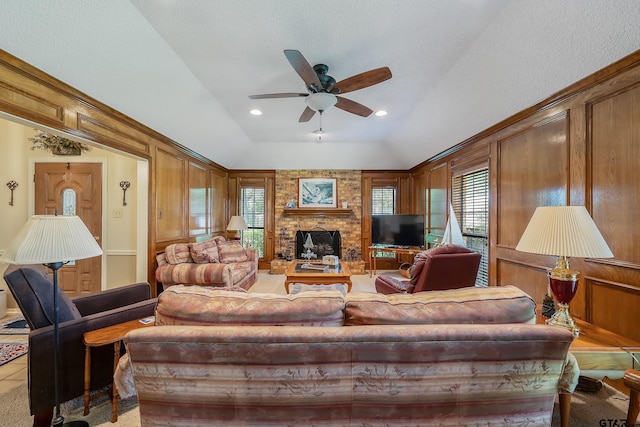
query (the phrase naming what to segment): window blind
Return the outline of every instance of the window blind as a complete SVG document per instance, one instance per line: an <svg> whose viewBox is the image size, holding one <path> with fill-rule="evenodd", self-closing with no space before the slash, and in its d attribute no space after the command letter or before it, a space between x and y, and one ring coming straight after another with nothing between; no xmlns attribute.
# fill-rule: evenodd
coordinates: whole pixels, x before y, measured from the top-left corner
<svg viewBox="0 0 640 427"><path fill-rule="evenodd" d="M485 168L457 176L453 178L452 199L453 209L460 225L462 233L468 248L480 253L482 257L475 286L488 286L488 230L489 208L489 178L488 169Z"/></svg>

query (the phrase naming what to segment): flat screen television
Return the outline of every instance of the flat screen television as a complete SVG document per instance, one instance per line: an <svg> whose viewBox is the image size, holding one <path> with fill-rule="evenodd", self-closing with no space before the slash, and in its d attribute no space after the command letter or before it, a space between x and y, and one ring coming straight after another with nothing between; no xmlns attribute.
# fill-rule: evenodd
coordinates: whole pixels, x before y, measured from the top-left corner
<svg viewBox="0 0 640 427"><path fill-rule="evenodd" d="M406 246L412 246L423 247L425 244L425 215L403 214L386 215L372 215L372 222L371 226L372 234L372 244L376 244L401 247Z"/></svg>

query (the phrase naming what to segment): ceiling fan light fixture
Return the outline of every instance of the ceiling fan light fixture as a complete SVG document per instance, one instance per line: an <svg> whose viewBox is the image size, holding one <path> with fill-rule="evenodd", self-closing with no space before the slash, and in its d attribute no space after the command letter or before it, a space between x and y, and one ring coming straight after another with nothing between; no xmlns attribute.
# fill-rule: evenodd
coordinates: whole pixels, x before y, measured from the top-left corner
<svg viewBox="0 0 640 427"><path fill-rule="evenodd" d="M319 92L321 93L313 93L308 96L305 101L308 107L316 111L325 111L332 107L337 103L337 99L335 95L328 93Z"/></svg>
<svg viewBox="0 0 640 427"><path fill-rule="evenodd" d="M251 111L250 109L250 114L255 116L259 116L262 115L262 111L258 109L252 109Z"/></svg>
<svg viewBox="0 0 640 427"><path fill-rule="evenodd" d="M388 114L387 111L383 110L380 110L375 113L375 115L378 117L382 117L387 115Z"/></svg>

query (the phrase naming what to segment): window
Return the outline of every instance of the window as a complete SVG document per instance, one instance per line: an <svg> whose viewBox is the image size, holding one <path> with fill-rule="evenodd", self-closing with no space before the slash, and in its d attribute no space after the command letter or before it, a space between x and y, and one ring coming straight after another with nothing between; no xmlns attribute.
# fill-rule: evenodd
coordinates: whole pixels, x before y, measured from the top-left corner
<svg viewBox="0 0 640 427"><path fill-rule="evenodd" d="M372 188L372 194L371 198L372 202L371 211L373 215L380 214L395 214L396 206L396 188Z"/></svg>
<svg viewBox="0 0 640 427"><path fill-rule="evenodd" d="M241 189L240 210L240 215L244 218L248 228L242 232L243 245L254 248L258 250L259 258L264 258L264 231L265 209L265 188L258 188L246 187Z"/></svg>
<svg viewBox="0 0 640 427"><path fill-rule="evenodd" d="M453 208L458 220L467 247L482 254L482 258L475 286L488 286L488 231L489 209L489 180L487 168L463 174L453 178L452 201Z"/></svg>
<svg viewBox="0 0 640 427"><path fill-rule="evenodd" d="M371 201L372 204L371 209L372 215L389 214L396 214L396 189L392 187L382 187L376 188L372 188ZM395 258L397 254L390 252L380 252L376 251L376 258Z"/></svg>

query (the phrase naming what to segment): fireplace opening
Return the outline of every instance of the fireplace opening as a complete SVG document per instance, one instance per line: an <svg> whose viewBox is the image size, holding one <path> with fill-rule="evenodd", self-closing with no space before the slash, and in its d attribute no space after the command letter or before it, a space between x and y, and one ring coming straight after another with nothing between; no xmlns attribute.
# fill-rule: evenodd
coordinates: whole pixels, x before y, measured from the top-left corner
<svg viewBox="0 0 640 427"><path fill-rule="evenodd" d="M311 261L316 260L321 260L324 255L335 255L341 258L341 239L339 231L328 231L320 228L311 230L300 230L296 232L295 241L295 259L306 259Z"/></svg>

